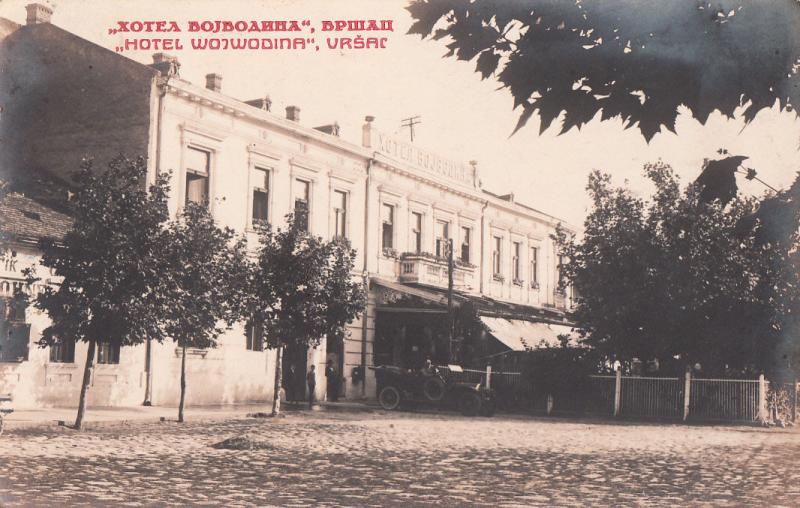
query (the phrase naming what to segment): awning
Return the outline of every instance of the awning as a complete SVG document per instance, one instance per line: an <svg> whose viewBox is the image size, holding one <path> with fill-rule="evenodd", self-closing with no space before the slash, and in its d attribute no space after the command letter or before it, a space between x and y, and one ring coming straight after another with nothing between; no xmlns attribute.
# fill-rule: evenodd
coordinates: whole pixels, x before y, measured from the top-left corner
<svg viewBox="0 0 800 508"><path fill-rule="evenodd" d="M371 279L372 283L390 290L403 294L416 297L434 303L446 305L447 301L446 298L439 294L396 282L392 282L384 279L374 277Z"/></svg>
<svg viewBox="0 0 800 508"><path fill-rule="evenodd" d="M545 347L557 347L561 345L558 335L570 335L572 328L568 326L503 318L481 316L481 320L495 338L513 351L522 351ZM568 344L573 346L577 345L573 333Z"/></svg>

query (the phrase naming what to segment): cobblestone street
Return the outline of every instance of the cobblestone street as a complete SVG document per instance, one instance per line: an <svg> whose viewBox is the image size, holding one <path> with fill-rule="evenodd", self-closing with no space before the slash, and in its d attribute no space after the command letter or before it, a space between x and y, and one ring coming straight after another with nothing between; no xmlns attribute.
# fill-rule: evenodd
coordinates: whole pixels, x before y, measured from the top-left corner
<svg viewBox="0 0 800 508"><path fill-rule="evenodd" d="M473 419L450 415L395 413L289 413L287 418L190 421L182 426L174 422L97 425L82 433L59 427L12 429L0 438L0 505L5 506L198 504L207 505L419 505L439 503L446 505L600 505L675 506L680 504L718 506L761 505L797 506L800 499L800 433L794 430L740 427L631 424L504 417ZM218 449L211 446L228 438L246 435L258 442L253 450Z"/></svg>

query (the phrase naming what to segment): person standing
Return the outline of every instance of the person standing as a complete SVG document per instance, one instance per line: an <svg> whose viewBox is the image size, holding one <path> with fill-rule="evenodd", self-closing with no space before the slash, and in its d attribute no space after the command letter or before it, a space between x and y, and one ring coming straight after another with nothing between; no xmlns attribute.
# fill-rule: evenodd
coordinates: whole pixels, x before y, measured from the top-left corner
<svg viewBox="0 0 800 508"><path fill-rule="evenodd" d="M309 371L306 376L308 387L309 392L308 399L309 409L312 409L315 394L316 382L316 375L315 366L316 365L312 364Z"/></svg>
<svg viewBox="0 0 800 508"><path fill-rule="evenodd" d="M336 371L333 365L333 360L328 360L326 365L325 374L327 381L327 396L328 400L334 402L338 401L339 383L339 379Z"/></svg>
<svg viewBox="0 0 800 508"><path fill-rule="evenodd" d="M284 375L283 383L286 396L286 401L293 404L296 400L295 392L295 388L297 381L296 368L294 363L291 363L287 371Z"/></svg>

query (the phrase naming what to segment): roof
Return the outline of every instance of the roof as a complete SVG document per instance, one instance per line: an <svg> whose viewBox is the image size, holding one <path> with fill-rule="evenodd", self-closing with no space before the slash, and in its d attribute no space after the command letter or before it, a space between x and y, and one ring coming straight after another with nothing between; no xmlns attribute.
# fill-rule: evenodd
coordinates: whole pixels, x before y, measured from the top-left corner
<svg viewBox="0 0 800 508"><path fill-rule="evenodd" d="M0 232L10 236L18 241L27 242L34 242L41 238L62 239L67 230L71 227L72 219L68 216L21 194L11 192L0 201Z"/></svg>

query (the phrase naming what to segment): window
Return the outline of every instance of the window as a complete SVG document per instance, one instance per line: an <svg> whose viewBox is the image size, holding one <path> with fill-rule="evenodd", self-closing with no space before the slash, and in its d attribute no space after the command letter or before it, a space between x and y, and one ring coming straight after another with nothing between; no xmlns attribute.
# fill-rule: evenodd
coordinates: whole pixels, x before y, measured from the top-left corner
<svg viewBox="0 0 800 508"><path fill-rule="evenodd" d="M413 252L418 254L422 252L422 232L423 214L416 212L412 212L412 228L411 232L412 238L411 246L413 250Z"/></svg>
<svg viewBox="0 0 800 508"><path fill-rule="evenodd" d="M252 191L252 224L265 223L269 220L269 171L261 168L254 168L254 177Z"/></svg>
<svg viewBox="0 0 800 508"><path fill-rule="evenodd" d="M566 257L562 255L558 255L557 276L557 287L556 291L560 294L565 294L564 282L563 269L567 261Z"/></svg>
<svg viewBox="0 0 800 508"><path fill-rule="evenodd" d="M119 364L120 356L120 344L103 343L97 344L97 364Z"/></svg>
<svg viewBox="0 0 800 508"><path fill-rule="evenodd" d="M347 236L346 232L347 216L347 192L335 190L333 194L334 233L334 236L340 238L346 238Z"/></svg>
<svg viewBox="0 0 800 508"><path fill-rule="evenodd" d="M294 183L294 211L296 223L300 226L301 230L309 231L310 197L310 191L311 183L308 181L296 179Z"/></svg>
<svg viewBox="0 0 800 508"><path fill-rule="evenodd" d="M188 147L186 154L186 182L185 197L186 203L196 203L206 206L209 201L209 177L211 153L206 151L191 147Z"/></svg>
<svg viewBox="0 0 800 508"><path fill-rule="evenodd" d="M461 261L468 263L470 262L470 253L471 233L471 229L468 227L462 227L461 250Z"/></svg>
<svg viewBox="0 0 800 508"><path fill-rule="evenodd" d="M437 257L443 257L447 256L447 248L449 236L449 223L445 221L436 221L436 234L435 253Z"/></svg>
<svg viewBox="0 0 800 508"><path fill-rule="evenodd" d="M538 247L531 247L530 252L530 276L531 286L534 288L538 288L539 279L538 276L538 263L539 251Z"/></svg>
<svg viewBox="0 0 800 508"><path fill-rule="evenodd" d="M30 336L30 324L25 322L27 304L25 299L13 297L11 298L0 298L0 362L14 362L23 361L28 359ZM13 287L5 286L6 290L13 291L17 287L15 282Z"/></svg>
<svg viewBox="0 0 800 508"><path fill-rule="evenodd" d="M520 261L521 251L521 242L513 242L512 261L512 273L513 281L518 284L521 279L521 265Z"/></svg>
<svg viewBox="0 0 800 508"><path fill-rule="evenodd" d="M66 341L60 341L57 343L50 346L50 354L49 361L53 363L74 363L75 342L71 340Z"/></svg>
<svg viewBox="0 0 800 508"><path fill-rule="evenodd" d="M501 264L502 248L502 237L498 236L494 236L494 241L492 258L493 274L495 276L501 276L502 274Z"/></svg>
<svg viewBox="0 0 800 508"><path fill-rule="evenodd" d="M263 324L259 321L250 319L245 326L246 348L247 350L256 351L264 351L264 335Z"/></svg>
<svg viewBox="0 0 800 508"><path fill-rule="evenodd" d="M382 226L382 249L393 249L394 221L394 205L384 204L383 203L381 212Z"/></svg>

